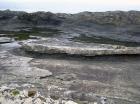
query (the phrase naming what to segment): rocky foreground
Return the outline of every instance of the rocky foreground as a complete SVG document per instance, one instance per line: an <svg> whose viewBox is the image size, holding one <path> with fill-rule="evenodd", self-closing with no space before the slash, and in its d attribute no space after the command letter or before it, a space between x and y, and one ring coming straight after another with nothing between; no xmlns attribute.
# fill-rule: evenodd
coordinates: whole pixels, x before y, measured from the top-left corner
<svg viewBox="0 0 140 104"><path fill-rule="evenodd" d="M24 51L19 44L15 43L9 43L5 44L2 44L0 48L1 52L0 53L0 75L1 73L0 82L1 86L7 86L11 93L13 91L9 87L13 84L18 84L20 89L16 88L21 92L24 92L24 88L23 85L28 83L34 86L39 93L47 99L49 93L50 98L54 100L59 101L58 99L61 99L65 101L70 101L70 104L76 103L81 104L133 104L140 104L139 95L140 95L139 88L139 78L140 74L139 70L140 64L139 56L114 56L86 58L82 57L76 57L53 55L44 55L33 53L24 53ZM26 96L22 101L35 101L36 97L31 98ZM7 91L5 96L5 94L1 96L2 101L7 101ZM20 101L18 96L14 97L8 94L8 96L12 97L15 101ZM7 104L6 102L1 104ZM40 101L37 96L38 101Z"/></svg>
<svg viewBox="0 0 140 104"><path fill-rule="evenodd" d="M70 100L56 99L52 99L49 95L49 93L47 98L46 98L40 94L37 90L34 85L28 84L19 85L15 84L12 84L8 85L4 85L0 87L0 103L3 104L79 104ZM96 101L95 103L97 103Z"/></svg>

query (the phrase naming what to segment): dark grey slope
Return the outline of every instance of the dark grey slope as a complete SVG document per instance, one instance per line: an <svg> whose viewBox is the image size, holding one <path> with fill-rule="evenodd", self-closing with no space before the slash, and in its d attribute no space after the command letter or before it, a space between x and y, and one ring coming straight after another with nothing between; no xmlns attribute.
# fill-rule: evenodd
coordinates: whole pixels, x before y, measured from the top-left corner
<svg viewBox="0 0 140 104"><path fill-rule="evenodd" d="M140 41L140 16L140 12L138 11L130 11L126 12L120 11L97 12L83 12L75 14L58 13L56 14L49 12L37 12L33 13L19 12L6 10L4 11L0 11L0 30L13 31L19 30L19 28L34 27L51 27L60 29L63 31L72 33L85 34L86 37L92 37L96 36L99 37L103 37L119 41L135 42L139 43Z"/></svg>
<svg viewBox="0 0 140 104"><path fill-rule="evenodd" d="M112 11L104 12L83 12L75 14L71 14L59 13L55 14L50 12L36 12L32 13L20 12L6 10L4 11L0 11L0 21L9 20L14 18L15 19L19 20L20 22L31 23L38 25L39 24L44 24L49 25L47 24L56 25L65 23L72 24L83 25L90 23L88 24L95 23L93 24L112 25L120 26L129 25L140 25L140 12L138 11L131 11L127 12L119 11L110 12Z"/></svg>

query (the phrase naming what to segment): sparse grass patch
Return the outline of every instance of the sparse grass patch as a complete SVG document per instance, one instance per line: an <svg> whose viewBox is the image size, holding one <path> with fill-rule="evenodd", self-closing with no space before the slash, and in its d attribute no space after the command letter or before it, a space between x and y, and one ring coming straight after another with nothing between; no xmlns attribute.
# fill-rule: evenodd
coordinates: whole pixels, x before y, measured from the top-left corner
<svg viewBox="0 0 140 104"><path fill-rule="evenodd" d="M20 94L20 91L16 89L15 89L11 91L12 95L16 96Z"/></svg>

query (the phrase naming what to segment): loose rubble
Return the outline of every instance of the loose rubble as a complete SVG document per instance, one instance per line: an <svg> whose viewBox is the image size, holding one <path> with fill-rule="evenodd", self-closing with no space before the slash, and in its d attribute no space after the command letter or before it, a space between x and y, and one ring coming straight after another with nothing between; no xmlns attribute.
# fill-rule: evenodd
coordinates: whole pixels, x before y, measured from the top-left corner
<svg viewBox="0 0 140 104"><path fill-rule="evenodd" d="M76 102L69 100L63 100L61 99L55 100L49 97L51 96L48 96L47 98L41 95L35 87L34 85L28 85L27 83L26 89L24 85L19 86L15 86L14 84L13 88L11 85L4 85L0 87L0 104L77 104Z"/></svg>

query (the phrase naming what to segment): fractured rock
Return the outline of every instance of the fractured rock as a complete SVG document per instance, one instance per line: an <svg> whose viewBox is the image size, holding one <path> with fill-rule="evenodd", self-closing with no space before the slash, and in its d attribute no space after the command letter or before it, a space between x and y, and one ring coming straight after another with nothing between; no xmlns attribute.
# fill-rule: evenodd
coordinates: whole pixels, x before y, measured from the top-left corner
<svg viewBox="0 0 140 104"><path fill-rule="evenodd" d="M89 43L85 44L76 42L61 42L61 40L55 39L46 39L46 40L30 42L23 42L22 45L23 49L30 52L51 54L57 54L55 53L64 54L75 55L90 56L101 55L105 55L122 54L140 54L140 47L130 47L118 45L105 44Z"/></svg>

